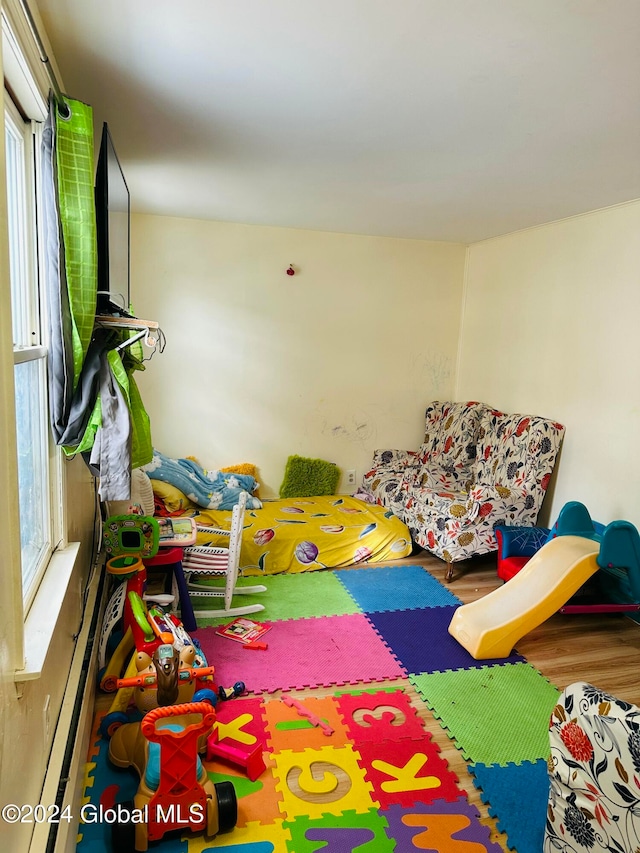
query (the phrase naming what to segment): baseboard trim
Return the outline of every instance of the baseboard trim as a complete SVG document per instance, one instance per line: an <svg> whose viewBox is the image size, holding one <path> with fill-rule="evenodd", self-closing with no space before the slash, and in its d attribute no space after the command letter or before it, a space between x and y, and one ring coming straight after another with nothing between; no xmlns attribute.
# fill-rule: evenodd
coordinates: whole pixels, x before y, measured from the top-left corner
<svg viewBox="0 0 640 853"><path fill-rule="evenodd" d="M98 665L98 644L96 640L106 600L105 574L101 564L96 564L89 583L84 617L73 657L53 742L40 802L46 808L54 804L65 818L56 824L36 823L28 853L75 853L85 780L85 767L92 725Z"/></svg>

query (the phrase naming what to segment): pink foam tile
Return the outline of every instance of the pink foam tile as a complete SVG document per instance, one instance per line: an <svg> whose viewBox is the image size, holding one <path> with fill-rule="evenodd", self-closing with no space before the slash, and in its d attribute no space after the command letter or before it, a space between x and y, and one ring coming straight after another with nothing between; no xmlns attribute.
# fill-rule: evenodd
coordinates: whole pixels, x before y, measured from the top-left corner
<svg viewBox="0 0 640 853"><path fill-rule="evenodd" d="M258 693L312 687L351 684L406 677L407 673L378 635L364 615L360 614L344 615L281 621L266 623L272 628L261 639L269 645L265 651L244 649L241 644L222 637L211 627L198 629L194 634L200 643L209 664L215 666L217 683L228 688L238 681L245 682L247 692Z"/></svg>

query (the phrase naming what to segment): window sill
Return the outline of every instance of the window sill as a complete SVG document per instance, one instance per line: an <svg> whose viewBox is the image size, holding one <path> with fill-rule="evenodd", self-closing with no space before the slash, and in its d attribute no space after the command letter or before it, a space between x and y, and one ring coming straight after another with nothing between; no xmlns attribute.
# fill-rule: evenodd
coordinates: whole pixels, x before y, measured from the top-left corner
<svg viewBox="0 0 640 853"><path fill-rule="evenodd" d="M54 552L47 570L30 608L24 627L24 649L25 665L23 669L15 671L14 681L18 683L37 679L41 676L66 595L79 551L80 543L74 542Z"/></svg>

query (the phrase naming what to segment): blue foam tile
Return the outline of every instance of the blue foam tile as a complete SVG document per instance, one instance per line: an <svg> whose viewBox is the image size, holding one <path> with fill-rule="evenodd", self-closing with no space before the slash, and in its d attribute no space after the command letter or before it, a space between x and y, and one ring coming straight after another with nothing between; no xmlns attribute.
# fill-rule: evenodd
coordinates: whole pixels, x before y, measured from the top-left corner
<svg viewBox="0 0 640 853"><path fill-rule="evenodd" d="M336 570L335 575L364 612L375 612L401 610L412 608L449 606L463 603L426 570L419 566L386 566L347 570Z"/></svg>
<svg viewBox="0 0 640 853"><path fill-rule="evenodd" d="M524 761L520 764L488 765L477 763L469 766L469 771L473 775L475 787L481 789L481 798L488 806L489 815L497 819L497 828L506 834L508 846L520 853L539 853L543 848L549 790L549 782L546 760L540 759L535 762Z"/></svg>
<svg viewBox="0 0 640 853"><path fill-rule="evenodd" d="M515 653L506 658L475 660L448 632L448 626L457 606L440 607L381 612L369 612L366 616L382 639L405 669L412 674L439 672L450 670L480 668L498 664L524 662L525 658Z"/></svg>

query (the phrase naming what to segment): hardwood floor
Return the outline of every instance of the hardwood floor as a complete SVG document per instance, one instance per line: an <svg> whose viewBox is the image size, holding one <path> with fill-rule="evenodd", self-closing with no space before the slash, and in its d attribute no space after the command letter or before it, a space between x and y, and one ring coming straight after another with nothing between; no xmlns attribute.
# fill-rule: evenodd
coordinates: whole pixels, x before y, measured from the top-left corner
<svg viewBox="0 0 640 853"><path fill-rule="evenodd" d="M559 689L579 680L585 680L627 701L640 705L640 682L637 675L640 658L640 625L620 614L582 615L564 615L557 614L518 642L518 651ZM453 772L458 776L461 787L467 791L470 801L478 808L483 823L489 827L492 839L498 843L506 853L518 853L507 847L505 836L497 830L495 820L490 818L470 775L465 761L453 742L405 680L387 684L401 686L405 689ZM496 574L495 554L455 565L454 578L447 587L465 603L478 599L502 585ZM423 566L444 584L446 564L423 551L398 563ZM289 692L292 697L321 696L334 692L329 688ZM97 694L96 709L106 709L111 699L103 694ZM269 700L281 698L281 692L264 697Z"/></svg>

